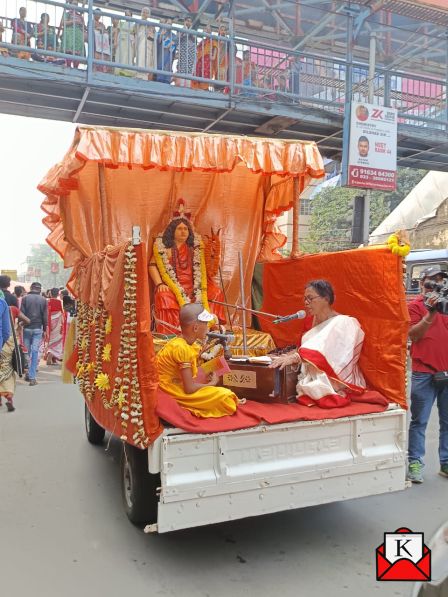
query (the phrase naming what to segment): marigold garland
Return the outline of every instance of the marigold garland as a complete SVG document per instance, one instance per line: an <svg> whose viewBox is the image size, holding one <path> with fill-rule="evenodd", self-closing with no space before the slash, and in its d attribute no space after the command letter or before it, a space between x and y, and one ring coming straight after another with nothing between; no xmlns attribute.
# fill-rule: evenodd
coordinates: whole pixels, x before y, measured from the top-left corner
<svg viewBox="0 0 448 597"><path fill-rule="evenodd" d="M187 296L183 288L179 283L175 272L169 260L166 247L163 243L162 238L158 236L154 244L154 258L162 280L174 294L180 307L191 302L191 298ZM199 235L195 234L194 238L193 261L193 288L194 300L203 304L205 309L209 310L207 291L207 274L206 269L203 243Z"/></svg>
<svg viewBox="0 0 448 597"><path fill-rule="evenodd" d="M406 257L409 253L411 249L409 242L403 239L399 232L390 235L387 241L387 244L393 254L395 254L401 257Z"/></svg>
<svg viewBox="0 0 448 597"><path fill-rule="evenodd" d="M102 353L102 360L105 362L110 362L111 360L112 343L107 343L104 347Z"/></svg>
<svg viewBox="0 0 448 597"><path fill-rule="evenodd" d="M110 314L107 318L105 326L105 334L107 335L111 333L112 331L112 317Z"/></svg>
<svg viewBox="0 0 448 597"><path fill-rule="evenodd" d="M110 388L110 382L108 374L104 373L100 373L96 376L95 381L95 385L98 389L103 390L109 390Z"/></svg>

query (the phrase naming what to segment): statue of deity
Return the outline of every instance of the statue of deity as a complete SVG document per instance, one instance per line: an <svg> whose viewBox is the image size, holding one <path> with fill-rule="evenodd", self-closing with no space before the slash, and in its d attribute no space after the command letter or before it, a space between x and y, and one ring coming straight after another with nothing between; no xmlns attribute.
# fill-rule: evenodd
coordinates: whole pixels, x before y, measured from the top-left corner
<svg viewBox="0 0 448 597"><path fill-rule="evenodd" d="M157 236L153 245L153 255L150 265L150 275L154 284L155 292L154 298L156 319L179 328L179 311L181 306L190 302L201 302L206 309L214 313L222 325L226 322L223 305L209 304L209 299L223 301L223 293L214 283L212 278L217 272L220 256L220 249L219 236L213 232L205 248L200 235L194 230L190 213L186 213L184 201L180 199L178 208L162 235ZM172 334L173 330L157 322L157 332ZM208 264L210 272L206 271Z"/></svg>

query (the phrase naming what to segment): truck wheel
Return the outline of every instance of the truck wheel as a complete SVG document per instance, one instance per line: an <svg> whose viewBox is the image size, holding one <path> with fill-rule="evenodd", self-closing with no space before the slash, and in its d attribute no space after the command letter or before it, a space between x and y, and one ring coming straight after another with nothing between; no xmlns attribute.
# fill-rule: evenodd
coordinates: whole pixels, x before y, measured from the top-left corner
<svg viewBox="0 0 448 597"><path fill-rule="evenodd" d="M154 524L157 520L157 508L158 504L157 489L160 485L160 474L150 474L148 471L148 456L146 450L142 450L125 443L123 449L121 463L121 479L123 503L127 515L130 521L134 524Z"/></svg>
<svg viewBox="0 0 448 597"><path fill-rule="evenodd" d="M85 426L87 438L90 443L94 445L99 445L103 442L105 435L105 429L100 426L95 420L91 414L86 403L85 406Z"/></svg>

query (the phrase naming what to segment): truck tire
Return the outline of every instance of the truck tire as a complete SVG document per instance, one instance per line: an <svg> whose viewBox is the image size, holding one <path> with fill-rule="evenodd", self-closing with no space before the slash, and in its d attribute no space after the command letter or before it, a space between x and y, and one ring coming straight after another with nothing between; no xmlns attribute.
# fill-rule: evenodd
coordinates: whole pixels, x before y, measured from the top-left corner
<svg viewBox="0 0 448 597"><path fill-rule="evenodd" d="M86 403L85 406L85 426L87 438L90 443L94 445L99 445L103 442L105 435L105 429L100 426L95 420L91 414Z"/></svg>
<svg viewBox="0 0 448 597"><path fill-rule="evenodd" d="M146 524L152 524L157 522L157 508L158 504L157 489L160 485L160 474L150 474L148 470L148 456L146 450L142 450L125 443L123 447L121 462L121 481L123 502L126 514L129 519L132 523L137 525Z"/></svg>

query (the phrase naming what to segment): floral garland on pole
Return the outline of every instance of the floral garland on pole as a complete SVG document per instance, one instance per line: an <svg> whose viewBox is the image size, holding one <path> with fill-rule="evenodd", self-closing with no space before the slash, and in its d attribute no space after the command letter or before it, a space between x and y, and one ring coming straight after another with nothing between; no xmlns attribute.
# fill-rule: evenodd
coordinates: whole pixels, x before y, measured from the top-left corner
<svg viewBox="0 0 448 597"><path fill-rule="evenodd" d="M170 262L166 248L161 237L157 237L154 244L154 256L156 264L161 276L162 280L174 294L180 307L191 302L177 278L175 271ZM194 302L201 302L205 309L209 310L207 291L207 277L203 242L199 235L194 234L193 263L193 288Z"/></svg>

